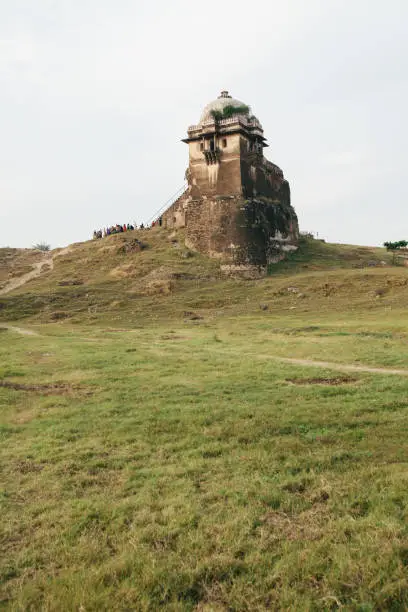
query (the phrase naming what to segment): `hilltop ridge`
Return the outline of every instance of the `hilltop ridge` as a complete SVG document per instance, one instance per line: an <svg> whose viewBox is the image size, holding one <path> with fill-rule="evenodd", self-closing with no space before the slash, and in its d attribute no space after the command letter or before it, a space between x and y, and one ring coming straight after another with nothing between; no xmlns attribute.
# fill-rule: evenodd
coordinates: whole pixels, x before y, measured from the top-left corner
<svg viewBox="0 0 408 612"><path fill-rule="evenodd" d="M391 256L382 248L332 244L302 236L298 251L289 255L287 259L271 266L267 277L257 280L230 278L220 271L220 261L185 248L183 230L176 231L156 228L148 230L138 230L72 245L45 253L29 249L0 249L0 317L3 321L29 317L43 321L69 319L74 322L108 318L139 321L143 317L163 318L182 317L186 310L198 310L202 315L213 316L225 312L237 314L249 309L259 309L260 302L267 302L268 310L332 307L377 307L379 301L398 303L406 297L406 268L391 265Z"/></svg>

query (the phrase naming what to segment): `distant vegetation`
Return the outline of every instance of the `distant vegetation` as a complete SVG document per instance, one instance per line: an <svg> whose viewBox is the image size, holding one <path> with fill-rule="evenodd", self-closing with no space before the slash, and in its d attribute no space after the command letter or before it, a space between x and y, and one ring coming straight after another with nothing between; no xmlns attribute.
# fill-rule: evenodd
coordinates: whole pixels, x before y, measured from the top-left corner
<svg viewBox="0 0 408 612"><path fill-rule="evenodd" d="M33 244L33 249L45 252L49 251L51 247L49 244L45 243L38 243L34 245Z"/></svg>
<svg viewBox="0 0 408 612"><path fill-rule="evenodd" d="M399 250L402 248L406 248L408 245L408 241L406 240L399 240L401 241L391 242L384 242L383 245L388 251L392 251Z"/></svg>
<svg viewBox="0 0 408 612"><path fill-rule="evenodd" d="M392 260L393 264L397 264L397 251L399 251L402 249L406 249L408 245L408 241L406 240L399 240L401 241L391 242L384 242L382 246L386 247L387 251L391 251L393 254L393 258Z"/></svg>

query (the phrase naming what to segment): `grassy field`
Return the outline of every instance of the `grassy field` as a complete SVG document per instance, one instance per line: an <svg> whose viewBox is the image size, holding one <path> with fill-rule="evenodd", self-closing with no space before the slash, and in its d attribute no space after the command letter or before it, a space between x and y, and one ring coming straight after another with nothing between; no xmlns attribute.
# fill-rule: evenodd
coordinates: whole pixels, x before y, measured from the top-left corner
<svg viewBox="0 0 408 612"><path fill-rule="evenodd" d="M151 232L148 249L123 256L121 238L76 246L54 263L54 269L0 300L0 608L7 610L87 611L112 610L193 610L198 611L283 610L403 610L408 608L408 446L407 269L372 264L384 260L384 251L312 243L261 281L222 280L215 263L197 255L190 257L168 237ZM111 256L102 261L101 248L111 248ZM284 359L309 360L308 366ZM84 284L58 284L74 280Z"/></svg>

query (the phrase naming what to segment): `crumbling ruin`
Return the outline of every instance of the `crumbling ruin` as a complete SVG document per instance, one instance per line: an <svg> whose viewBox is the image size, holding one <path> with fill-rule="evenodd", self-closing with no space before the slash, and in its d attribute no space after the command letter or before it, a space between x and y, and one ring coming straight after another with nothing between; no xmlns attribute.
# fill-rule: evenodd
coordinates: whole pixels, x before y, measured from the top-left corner
<svg viewBox="0 0 408 612"><path fill-rule="evenodd" d="M281 169L264 157L263 150L268 146L259 120L252 114L248 106L230 96L226 90L219 97L204 108L199 123L188 128L188 137L182 141L189 145L189 164L186 174L188 188L162 215L162 224L168 228L185 228L188 247L221 259L225 267L231 270L255 266L263 267L282 258L286 252L297 248L298 224L296 213L290 202L290 189Z"/></svg>

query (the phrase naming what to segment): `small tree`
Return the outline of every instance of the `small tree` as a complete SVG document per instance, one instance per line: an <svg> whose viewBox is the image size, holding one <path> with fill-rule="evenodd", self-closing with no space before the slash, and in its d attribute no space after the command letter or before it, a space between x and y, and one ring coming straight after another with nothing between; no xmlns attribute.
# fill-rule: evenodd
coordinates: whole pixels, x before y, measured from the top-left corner
<svg viewBox="0 0 408 612"><path fill-rule="evenodd" d="M392 251L393 255L392 261L394 265L396 261L396 252L403 248L406 248L408 245L408 241L406 240L399 240L401 241L389 242L391 241L385 242L384 241L383 245L387 250L388 251Z"/></svg>
<svg viewBox="0 0 408 612"><path fill-rule="evenodd" d="M45 243L38 243L34 245L33 244L33 249L38 250L44 252L50 251L51 246L49 244Z"/></svg>
<svg viewBox="0 0 408 612"><path fill-rule="evenodd" d="M408 241L404 240L399 240L401 241L391 242L384 242L383 245L389 251L393 251L398 250L402 248L406 248L408 245Z"/></svg>

